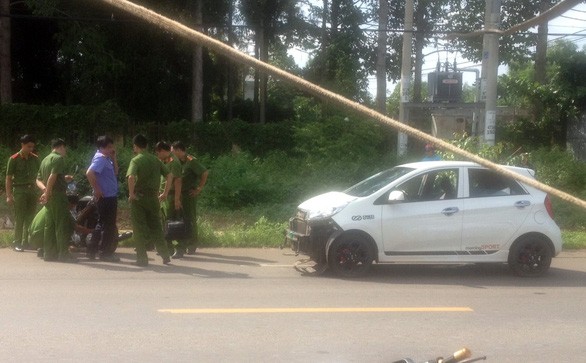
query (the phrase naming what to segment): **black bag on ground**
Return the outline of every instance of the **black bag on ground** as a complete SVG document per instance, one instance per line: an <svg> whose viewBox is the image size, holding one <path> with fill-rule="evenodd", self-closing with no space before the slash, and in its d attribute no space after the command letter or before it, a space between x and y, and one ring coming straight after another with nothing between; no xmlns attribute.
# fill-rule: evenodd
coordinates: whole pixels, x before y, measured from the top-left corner
<svg viewBox="0 0 586 363"><path fill-rule="evenodd" d="M165 240L180 240L189 238L190 231L188 227L184 221L183 217L180 212L176 219L172 220L170 219L166 221L165 226Z"/></svg>

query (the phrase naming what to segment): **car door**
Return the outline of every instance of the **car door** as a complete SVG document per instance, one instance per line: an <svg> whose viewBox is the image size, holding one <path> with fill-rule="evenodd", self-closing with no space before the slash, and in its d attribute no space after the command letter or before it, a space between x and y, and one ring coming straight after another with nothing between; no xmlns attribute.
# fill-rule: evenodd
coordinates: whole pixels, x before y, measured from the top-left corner
<svg viewBox="0 0 586 363"><path fill-rule="evenodd" d="M490 254L504 247L507 242L511 239L530 214L534 204L533 199L519 183L512 179L500 175L490 170L478 168L469 168L465 180L466 197L464 200L462 241L464 250L484 254Z"/></svg>
<svg viewBox="0 0 586 363"><path fill-rule="evenodd" d="M399 190L404 192L404 201L383 205L382 212L382 232L385 255L439 255L454 254L461 248L462 210L462 200L459 196L460 174L458 167L431 171L415 176L389 191Z"/></svg>

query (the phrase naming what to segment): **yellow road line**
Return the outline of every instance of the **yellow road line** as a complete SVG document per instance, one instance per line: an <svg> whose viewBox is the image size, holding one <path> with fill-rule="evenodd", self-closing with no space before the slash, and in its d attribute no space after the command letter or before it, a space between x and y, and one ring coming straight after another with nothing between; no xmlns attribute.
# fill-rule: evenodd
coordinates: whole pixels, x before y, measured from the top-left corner
<svg viewBox="0 0 586 363"><path fill-rule="evenodd" d="M378 312L473 312L473 309L466 307L359 307L355 308L232 308L194 309L159 309L158 311L163 313L182 314L243 314L266 313L355 313Z"/></svg>

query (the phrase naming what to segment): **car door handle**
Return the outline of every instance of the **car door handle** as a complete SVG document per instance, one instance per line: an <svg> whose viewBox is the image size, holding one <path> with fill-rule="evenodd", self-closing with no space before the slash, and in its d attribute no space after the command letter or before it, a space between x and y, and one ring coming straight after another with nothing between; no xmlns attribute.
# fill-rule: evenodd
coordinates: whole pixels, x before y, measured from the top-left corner
<svg viewBox="0 0 586 363"><path fill-rule="evenodd" d="M459 208L455 207L451 207L443 209L441 213L447 216L450 216L458 212L459 212Z"/></svg>
<svg viewBox="0 0 586 363"><path fill-rule="evenodd" d="M527 200L523 200L515 202L514 206L517 208L523 208L527 207L531 205L531 202Z"/></svg>

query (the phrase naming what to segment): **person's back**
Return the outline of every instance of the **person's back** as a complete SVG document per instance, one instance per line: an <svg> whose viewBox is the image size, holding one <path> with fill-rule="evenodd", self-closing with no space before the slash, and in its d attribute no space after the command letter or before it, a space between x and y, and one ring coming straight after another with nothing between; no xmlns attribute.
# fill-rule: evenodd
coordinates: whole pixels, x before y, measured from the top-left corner
<svg viewBox="0 0 586 363"><path fill-rule="evenodd" d="M65 162L62 155L54 151L53 151L43 159L40 166L39 171L39 179L46 185L51 174L57 174L57 178L54 185L52 192L61 192L65 193L67 189L67 183L65 179Z"/></svg>
<svg viewBox="0 0 586 363"><path fill-rule="evenodd" d="M134 165L135 171L137 177L136 181L135 190L136 194L158 195L160 184L162 162L155 156L145 151L143 151L135 156L131 161Z"/></svg>

